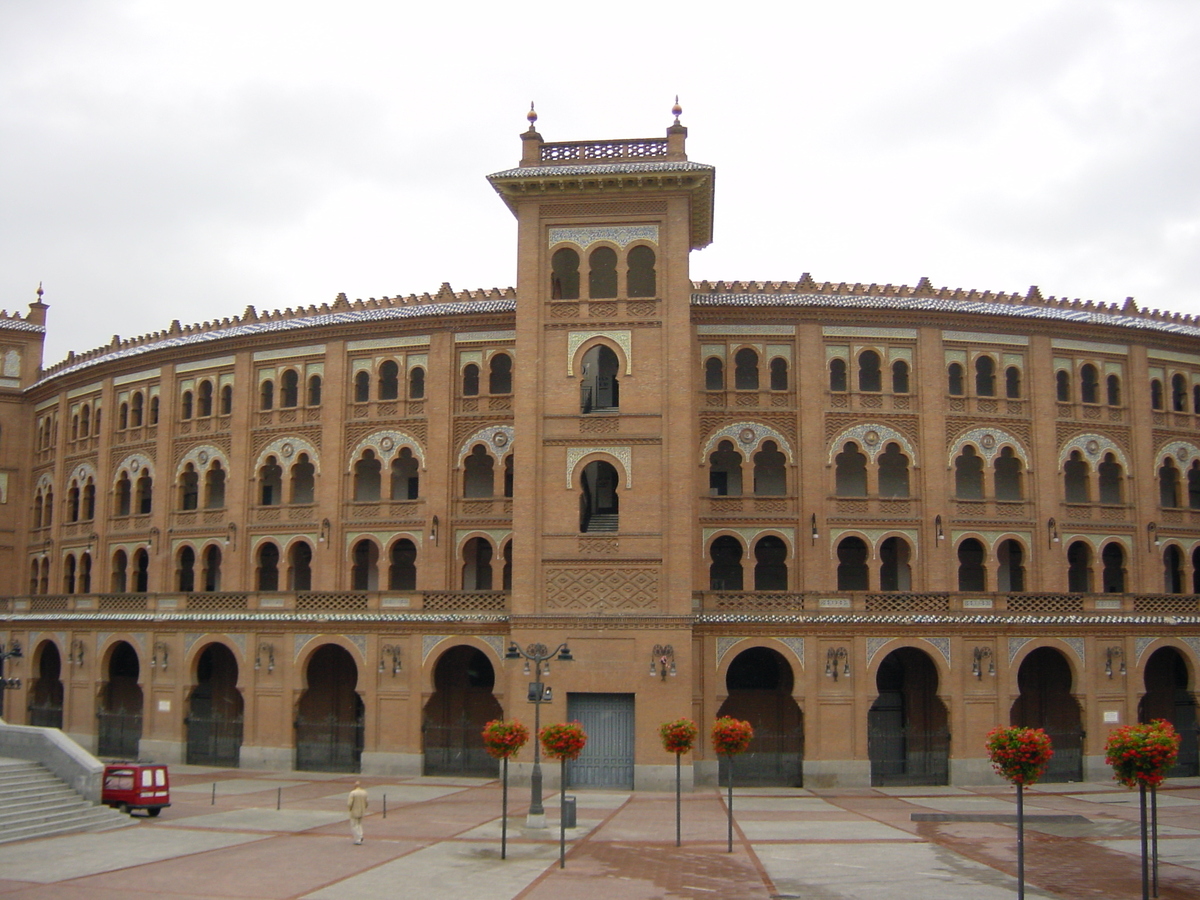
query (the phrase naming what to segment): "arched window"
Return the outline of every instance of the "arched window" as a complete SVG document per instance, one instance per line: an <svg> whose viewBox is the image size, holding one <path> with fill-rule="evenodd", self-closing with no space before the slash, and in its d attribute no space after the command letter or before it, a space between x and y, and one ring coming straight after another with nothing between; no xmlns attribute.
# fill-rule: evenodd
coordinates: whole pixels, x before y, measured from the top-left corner
<svg viewBox="0 0 1200 900"><path fill-rule="evenodd" d="M78 593L87 594L91 593L91 579L92 559L90 553L85 552L81 556L78 571L77 587Z"/></svg>
<svg viewBox="0 0 1200 900"><path fill-rule="evenodd" d="M909 393L909 365L907 361L903 360L896 360L892 365L892 392L896 394L905 394Z"/></svg>
<svg viewBox="0 0 1200 900"><path fill-rule="evenodd" d="M226 385L221 389L220 396L220 414L223 416L231 415L233 403L233 389L231 385ZM154 409L158 408L155 403Z"/></svg>
<svg viewBox="0 0 1200 900"><path fill-rule="evenodd" d="M758 354L752 348L741 348L735 355L735 390L757 390L759 386Z"/></svg>
<svg viewBox="0 0 1200 900"><path fill-rule="evenodd" d="M377 501L381 499L382 464L372 449L367 449L355 464L354 469L354 500L359 501Z"/></svg>
<svg viewBox="0 0 1200 900"><path fill-rule="evenodd" d="M509 540L504 545L502 553L503 560L502 575L502 590L511 591L512 587L512 563L513 541Z"/></svg>
<svg viewBox="0 0 1200 900"><path fill-rule="evenodd" d="M1080 370L1080 398L1082 403L1089 404L1099 404L1099 378L1098 371L1095 365L1088 363L1082 366Z"/></svg>
<svg viewBox="0 0 1200 900"><path fill-rule="evenodd" d="M1019 399L1021 396L1021 373L1019 368L1015 366L1011 366L1006 369L1005 375L1006 395L1007 399Z"/></svg>
<svg viewBox="0 0 1200 900"><path fill-rule="evenodd" d="M1102 580L1101 591L1105 593L1124 593L1126 588L1125 552L1120 543L1113 541L1104 546L1101 553L1102 565Z"/></svg>
<svg viewBox="0 0 1200 900"><path fill-rule="evenodd" d="M955 362L950 364L947 371L948 385L948 394L951 396L965 396L965 390L964 375L963 366L959 363Z"/></svg>
<svg viewBox="0 0 1200 900"><path fill-rule="evenodd" d="M129 407L127 402L122 402L119 407L118 416L118 430L126 430L129 426ZM72 440L78 436L78 419L76 417L72 419ZM190 418L190 393L185 392L185 398L187 402L188 413L183 418Z"/></svg>
<svg viewBox="0 0 1200 900"><path fill-rule="evenodd" d="M76 561L73 554L68 554L64 560L63 579L64 592L68 594L74 594L76 591Z"/></svg>
<svg viewBox="0 0 1200 900"><path fill-rule="evenodd" d="M95 518L95 503L96 489L93 479L89 477L83 488L82 497L82 519L89 522Z"/></svg>
<svg viewBox="0 0 1200 900"><path fill-rule="evenodd" d="M479 367L472 363L464 367L463 372L462 390L463 396L477 396L479 393Z"/></svg>
<svg viewBox="0 0 1200 900"><path fill-rule="evenodd" d="M1075 541L1067 549L1068 575L1068 591L1075 593L1087 593L1092 591L1092 549L1085 541Z"/></svg>
<svg viewBox="0 0 1200 900"><path fill-rule="evenodd" d="M182 592L193 592L195 588L195 566L196 558L195 551L189 546L185 546L179 550L178 559L177 578L178 590Z"/></svg>
<svg viewBox="0 0 1200 900"><path fill-rule="evenodd" d="M354 383L354 402L359 403L364 403L369 401L370 397L370 373L364 370L361 370L355 374Z"/></svg>
<svg viewBox="0 0 1200 900"><path fill-rule="evenodd" d="M1106 379L1107 393L1107 405L1117 407L1121 406L1121 386L1120 377L1115 374L1109 374Z"/></svg>
<svg viewBox="0 0 1200 900"><path fill-rule="evenodd" d="M866 350L859 355L858 384L860 392L878 392L882 391L881 374L881 362L879 354L872 350Z"/></svg>
<svg viewBox="0 0 1200 900"><path fill-rule="evenodd" d="M279 565L280 555L278 547L273 543L268 541L261 544L257 552L256 589L260 591L277 591L279 587Z"/></svg>
<svg viewBox="0 0 1200 900"><path fill-rule="evenodd" d="M484 538L476 537L467 541L463 549L463 565L462 590L492 590L492 565L493 549L490 543Z"/></svg>
<svg viewBox="0 0 1200 900"><path fill-rule="evenodd" d="M1172 409L1177 412L1187 412L1187 407L1188 393L1185 379L1182 374L1176 374L1171 378L1172 394Z"/></svg>
<svg viewBox="0 0 1200 900"><path fill-rule="evenodd" d="M1090 473L1089 466L1078 450L1073 450L1063 467L1065 495L1066 503L1091 503L1090 488Z"/></svg>
<svg viewBox="0 0 1200 900"><path fill-rule="evenodd" d="M955 461L955 495L958 499L969 500L979 500L984 498L983 483L983 460L973 446L967 445L962 451Z"/></svg>
<svg viewBox="0 0 1200 900"><path fill-rule="evenodd" d="M754 457L754 492L756 496L782 496L787 494L786 471L786 457L778 448L776 442L767 440L763 443L762 448Z"/></svg>
<svg viewBox="0 0 1200 900"><path fill-rule="evenodd" d="M464 498L491 498L494 494L494 460L487 452L485 447L481 444L476 444L465 458L463 467L464 471L463 494Z"/></svg>
<svg viewBox="0 0 1200 900"><path fill-rule="evenodd" d="M137 593L148 593L149 559L148 550L140 548L134 552L132 570L132 592Z"/></svg>
<svg viewBox="0 0 1200 900"><path fill-rule="evenodd" d="M424 398L425 392L425 370L421 367L415 367L410 370L409 377L409 400L419 400Z"/></svg>
<svg viewBox="0 0 1200 900"><path fill-rule="evenodd" d="M879 497L905 498L909 496L909 461L897 443L891 442L886 447L884 453L880 455L878 462L879 472Z"/></svg>
<svg viewBox="0 0 1200 900"><path fill-rule="evenodd" d="M410 591L416 589L416 563L417 551L414 543L411 539L404 538L393 543L390 553L389 580L388 586L390 590L401 590Z"/></svg>
<svg viewBox="0 0 1200 900"><path fill-rule="evenodd" d="M205 509L220 509L225 507L225 490L226 474L219 460L214 460L205 474Z"/></svg>
<svg viewBox="0 0 1200 900"><path fill-rule="evenodd" d="M975 360L976 380L976 395L982 397L995 397L995 362L990 356L980 356Z"/></svg>
<svg viewBox="0 0 1200 900"><path fill-rule="evenodd" d="M754 573L754 591L788 591L787 546L781 538L769 535L761 538L755 545L754 550L756 563Z"/></svg>
<svg viewBox="0 0 1200 900"><path fill-rule="evenodd" d="M741 543L733 536L726 535L715 538L710 547L709 589L715 591L741 591L743 587L743 572L742 563L743 549Z"/></svg>
<svg viewBox="0 0 1200 900"><path fill-rule="evenodd" d="M551 299L579 299L580 294L579 255L575 250L568 248L560 248L553 255L551 259Z"/></svg>
<svg viewBox="0 0 1200 900"><path fill-rule="evenodd" d="M788 361L780 357L776 357L771 360L770 365L770 389L773 391L786 391L788 388Z"/></svg>
<svg viewBox="0 0 1200 900"><path fill-rule="evenodd" d="M866 457L854 442L847 442L835 459L835 494L840 497L867 497Z"/></svg>
<svg viewBox="0 0 1200 900"><path fill-rule="evenodd" d="M1070 381L1070 374L1065 370L1058 370L1055 377L1056 385L1056 398L1058 402L1070 402L1071 398Z"/></svg>
<svg viewBox="0 0 1200 900"><path fill-rule="evenodd" d="M1163 392L1162 382L1156 378L1151 381L1151 409L1160 411L1164 409Z"/></svg>
<svg viewBox="0 0 1200 900"><path fill-rule="evenodd" d="M1023 499L1022 468L1021 460L1016 456L1012 448L1005 446L995 460L994 468L995 495L997 500L1006 501L1018 501Z"/></svg>
<svg viewBox="0 0 1200 900"><path fill-rule="evenodd" d="M52 489L48 488L45 495L45 499L44 520L43 524L48 527L52 525L54 518L54 494Z"/></svg>
<svg viewBox="0 0 1200 900"><path fill-rule="evenodd" d="M494 395L511 394L513 389L513 380L512 376L513 360L510 355L503 353L497 353L490 358L489 365L489 394Z"/></svg>
<svg viewBox="0 0 1200 900"><path fill-rule="evenodd" d="M80 505L80 491L77 483L73 482L69 488L67 498L67 521L73 523L79 521Z"/></svg>
<svg viewBox="0 0 1200 900"><path fill-rule="evenodd" d="M113 564L110 584L112 593L124 593L127 591L128 579L128 558L125 550L117 550L113 557Z"/></svg>
<svg viewBox="0 0 1200 900"><path fill-rule="evenodd" d="M1193 385L1193 410L1200 413L1200 384Z"/></svg>
<svg viewBox="0 0 1200 900"><path fill-rule="evenodd" d="M288 561L287 582L289 590L300 591L307 591L312 589L312 570L311 566L313 555L311 546L306 541L297 541L288 549Z"/></svg>
<svg viewBox="0 0 1200 900"><path fill-rule="evenodd" d="M222 554L220 548L215 545L209 545L203 553L202 590L206 592L216 592L221 590L221 572Z"/></svg>
<svg viewBox="0 0 1200 900"><path fill-rule="evenodd" d="M283 471L274 456L268 456L259 472L260 495L261 505L266 506L280 505L283 501L282 482Z"/></svg>
<svg viewBox="0 0 1200 900"><path fill-rule="evenodd" d="M1173 544L1166 547L1163 553L1164 587L1164 593L1177 594L1183 593L1184 580L1183 565L1183 555L1178 546Z"/></svg>
<svg viewBox="0 0 1200 900"><path fill-rule="evenodd" d="M44 495L39 491L35 496L34 505L34 528L39 528L43 527Z"/></svg>
<svg viewBox="0 0 1200 900"><path fill-rule="evenodd" d="M1025 587L1024 551L1020 543L1015 540L1010 539L1001 542L997 550L997 591L1011 593L1023 592Z"/></svg>
<svg viewBox="0 0 1200 900"><path fill-rule="evenodd" d="M1173 459L1167 457L1158 472L1159 480L1160 506L1166 508L1175 508L1180 506L1180 473Z"/></svg>
<svg viewBox="0 0 1200 900"><path fill-rule="evenodd" d="M114 505L118 516L127 516L131 514L132 510L132 484L127 473L123 471L119 477L116 485L115 494L115 501Z"/></svg>
<svg viewBox="0 0 1200 900"><path fill-rule="evenodd" d="M274 382L268 379L261 382L260 387L260 410L265 411L269 411L273 409L274 405Z"/></svg>
<svg viewBox="0 0 1200 900"><path fill-rule="evenodd" d="M197 390L197 414L201 417L210 417L213 412L213 385L211 381L202 381ZM135 425L140 418L140 411L138 407L139 396L135 394L134 401L133 414Z"/></svg>
<svg viewBox="0 0 1200 900"><path fill-rule="evenodd" d="M617 297L617 253L609 247L599 247L589 255L589 298L594 299L605 299Z"/></svg>
<svg viewBox="0 0 1200 900"><path fill-rule="evenodd" d="M837 577L837 590L869 590L868 549L866 544L860 537L850 536L840 540L837 551L838 562Z"/></svg>
<svg viewBox="0 0 1200 900"><path fill-rule="evenodd" d="M723 440L709 458L709 482L710 496L740 496L742 492L742 456L735 451L731 441Z"/></svg>
<svg viewBox="0 0 1200 900"><path fill-rule="evenodd" d="M515 453L511 453L505 458L504 465L504 481L503 496L509 498L513 498L514 482L514 461Z"/></svg>
<svg viewBox="0 0 1200 900"><path fill-rule="evenodd" d="M724 389L724 381L723 364L722 360L716 357L710 357L705 362L705 390L710 391L720 391Z"/></svg>
<svg viewBox="0 0 1200 900"><path fill-rule="evenodd" d="M1118 505L1123 503L1123 470L1114 453L1107 453L1098 467L1099 493L1099 503L1109 505Z"/></svg>
<svg viewBox="0 0 1200 900"><path fill-rule="evenodd" d="M833 358L829 364L829 389L833 392L845 392L848 388L847 366L845 360L838 358Z"/></svg>
<svg viewBox="0 0 1200 900"><path fill-rule="evenodd" d="M392 460L390 474L390 499L394 501L415 500L419 498L419 478L418 463L409 447L404 447L396 457Z"/></svg>
<svg viewBox="0 0 1200 900"><path fill-rule="evenodd" d="M90 429L90 406L87 404L83 404L80 414L80 433L82 437L88 437ZM139 411L139 425L140 423L140 409ZM140 398L140 394L134 396Z"/></svg>
<svg viewBox="0 0 1200 900"><path fill-rule="evenodd" d="M898 537L889 537L880 545L880 591L904 591L911 590L911 549L907 541Z"/></svg>
<svg viewBox="0 0 1200 900"><path fill-rule="evenodd" d="M198 508L199 494L199 476L193 464L188 462L180 476L180 510L194 510Z"/></svg>
<svg viewBox="0 0 1200 900"><path fill-rule="evenodd" d="M619 508L618 475L614 466L604 460L595 460L584 467L580 476L580 533L605 532L615 532L619 530Z"/></svg>
<svg viewBox="0 0 1200 900"><path fill-rule="evenodd" d="M289 369L284 372L280 379L280 407L285 408L296 408L299 404L299 376L297 372Z"/></svg>
<svg viewBox="0 0 1200 900"><path fill-rule="evenodd" d="M657 289L655 264L656 260L654 251L650 247L643 245L639 245L630 250L628 255L627 296L631 298L652 298L657 296Z"/></svg>
<svg viewBox="0 0 1200 900"><path fill-rule="evenodd" d="M181 398L181 404L180 415L182 420L190 420L193 415L193 395L191 391L184 391ZM120 418L120 428L125 428L125 416L123 412Z"/></svg>
<svg viewBox="0 0 1200 900"><path fill-rule="evenodd" d="M1188 506L1192 509L1200 509L1200 461L1194 461L1188 471Z"/></svg>
<svg viewBox="0 0 1200 900"><path fill-rule="evenodd" d="M958 590L963 591L987 591L985 559L985 551L981 542L973 538L968 538L959 543L958 554Z"/></svg>
<svg viewBox="0 0 1200 900"><path fill-rule="evenodd" d="M143 469L137 481L136 487L135 506L137 514L142 515L149 514L152 510L152 479L148 470Z"/></svg>
<svg viewBox="0 0 1200 900"><path fill-rule="evenodd" d="M393 360L387 360L379 367L378 400L394 400L399 398L399 365Z"/></svg>
<svg viewBox="0 0 1200 900"><path fill-rule="evenodd" d="M312 504L315 500L315 467L308 454L303 452L298 454L296 462L291 469L291 482L290 503L299 505Z"/></svg>
<svg viewBox="0 0 1200 900"><path fill-rule="evenodd" d="M307 407L317 407L321 405L322 399L322 377L318 374L312 374L308 380Z"/></svg>
<svg viewBox="0 0 1200 900"><path fill-rule="evenodd" d="M598 345L589 349L585 354L582 362L581 401L581 413L586 414L600 410L613 410L619 408L619 360L614 351L606 345Z"/></svg>

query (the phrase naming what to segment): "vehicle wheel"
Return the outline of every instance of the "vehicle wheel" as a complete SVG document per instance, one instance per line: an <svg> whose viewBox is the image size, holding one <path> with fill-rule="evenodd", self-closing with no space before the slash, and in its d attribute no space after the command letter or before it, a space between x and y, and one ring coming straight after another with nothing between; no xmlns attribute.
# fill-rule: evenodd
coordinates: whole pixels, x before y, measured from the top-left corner
<svg viewBox="0 0 1200 900"><path fill-rule="evenodd" d="M130 806L126 803L121 803L118 808L119 812L126 814L131 814Z"/></svg>
<svg viewBox="0 0 1200 900"><path fill-rule="evenodd" d="M146 811L150 817L158 817L161 811L161 808L150 808Z"/></svg>

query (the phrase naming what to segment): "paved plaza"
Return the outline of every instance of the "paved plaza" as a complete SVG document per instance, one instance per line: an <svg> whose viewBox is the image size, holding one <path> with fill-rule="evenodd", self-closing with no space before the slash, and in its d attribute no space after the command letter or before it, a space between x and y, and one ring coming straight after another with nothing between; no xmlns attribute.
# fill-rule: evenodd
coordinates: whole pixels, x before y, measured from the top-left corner
<svg viewBox="0 0 1200 900"><path fill-rule="evenodd" d="M577 791L579 827L569 831L565 870L559 868L557 793L545 798L550 828L533 832L523 827L528 788L512 788L507 859L500 859L500 787L497 781L460 778L362 778L372 800L362 847L351 844L344 802L355 776L259 772L174 766L171 806L158 819L141 818L132 829L40 839L0 846L1 900L94 900L234 898L341 900L430 897L439 900L650 900L654 898L802 898L806 900L998 900L1015 897L1015 794L1004 788L926 787L829 791L750 787L735 791L734 852L727 852L725 793L705 788L683 797L682 847L676 848L673 794ZM1137 795L1112 784L1046 785L1026 793L1028 898L1140 898ZM1161 898L1200 898L1200 779L1179 779L1159 794Z"/></svg>

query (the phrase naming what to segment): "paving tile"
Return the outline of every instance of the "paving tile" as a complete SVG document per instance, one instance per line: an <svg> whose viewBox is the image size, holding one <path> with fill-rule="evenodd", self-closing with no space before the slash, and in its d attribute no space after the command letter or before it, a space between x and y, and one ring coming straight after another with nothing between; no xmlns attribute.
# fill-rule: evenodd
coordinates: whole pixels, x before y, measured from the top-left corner
<svg viewBox="0 0 1200 900"><path fill-rule="evenodd" d="M230 795L238 795L296 787L307 784L303 781L277 781L266 779L250 778L248 779L223 779L215 781L217 799ZM211 796L214 781L180 785L172 783L171 788L172 793L191 793Z"/></svg>
<svg viewBox="0 0 1200 900"><path fill-rule="evenodd" d="M299 832L340 821L347 821L346 811L336 812L306 809L281 809L245 808L189 817L179 821L169 821L161 824L169 828L202 828L276 832Z"/></svg>

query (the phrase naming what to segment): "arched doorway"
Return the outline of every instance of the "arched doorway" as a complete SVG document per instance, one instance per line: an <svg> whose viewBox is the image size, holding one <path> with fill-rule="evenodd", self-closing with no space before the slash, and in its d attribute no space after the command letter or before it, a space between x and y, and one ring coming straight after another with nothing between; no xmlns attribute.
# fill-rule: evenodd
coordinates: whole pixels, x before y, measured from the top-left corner
<svg viewBox="0 0 1200 900"><path fill-rule="evenodd" d="M1190 678L1187 663L1183 655L1174 647L1161 647L1151 655L1145 666L1144 682L1146 691L1139 704L1139 721L1145 723L1159 718L1171 722L1181 737L1181 741L1177 763L1168 773L1170 777L1182 777L1200 775L1196 706L1195 696L1189 689Z"/></svg>
<svg viewBox="0 0 1200 900"><path fill-rule="evenodd" d="M56 645L51 641L44 641L39 648L36 679L30 688L27 711L27 723L32 726L62 728L64 688L61 679L61 655Z"/></svg>
<svg viewBox="0 0 1200 900"><path fill-rule="evenodd" d="M1061 652L1051 647L1042 647L1032 651L1023 661L1018 672L1018 684L1020 695L1013 705L1010 716L1010 725L1044 729L1053 741L1054 754L1041 781L1046 782L1082 781L1082 718L1079 702L1071 695L1073 680L1069 664Z"/></svg>
<svg viewBox="0 0 1200 900"><path fill-rule="evenodd" d="M222 644L214 643L206 647L197 659L195 674L196 683L191 693L186 721L187 731L187 764L238 767L243 733L243 699L237 688L238 666L232 651Z"/></svg>
<svg viewBox="0 0 1200 900"><path fill-rule="evenodd" d="M296 770L343 772L359 772L363 746L365 707L355 689L357 684L357 667L350 653L340 646L325 643L313 653L306 668L307 688L299 701L296 722Z"/></svg>
<svg viewBox="0 0 1200 900"><path fill-rule="evenodd" d="M881 662L876 677L878 696L868 714L868 744L873 786L902 785L938 785L948 783L949 765L949 739L947 710L937 694L938 682L937 668L928 654L916 648L904 647L893 651Z"/></svg>
<svg viewBox="0 0 1200 900"><path fill-rule="evenodd" d="M729 716L750 721L756 733L748 751L740 756L737 763L736 780L739 785L780 786L802 786L803 719L801 710L792 695L794 676L791 664L777 651L768 647L754 647L741 652L730 664L726 677L727 697L718 712L718 716ZM728 757L719 757L719 782L728 785Z"/></svg>
<svg viewBox="0 0 1200 900"><path fill-rule="evenodd" d="M107 679L101 686L98 714L97 756L133 760L138 758L142 727L143 693L138 681L140 670L138 655L129 643L122 641L116 643L109 654Z"/></svg>
<svg viewBox="0 0 1200 900"><path fill-rule="evenodd" d="M434 670L434 692L425 706L422 726L424 749L424 775L468 775L495 777L498 773L498 762L489 756L484 748L481 732L488 720L503 718L503 710L494 696L495 672L492 664L485 653L475 647L460 645L447 650L439 659Z"/></svg>

